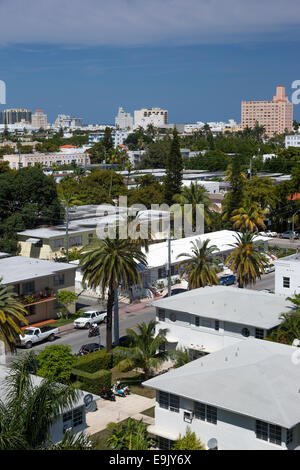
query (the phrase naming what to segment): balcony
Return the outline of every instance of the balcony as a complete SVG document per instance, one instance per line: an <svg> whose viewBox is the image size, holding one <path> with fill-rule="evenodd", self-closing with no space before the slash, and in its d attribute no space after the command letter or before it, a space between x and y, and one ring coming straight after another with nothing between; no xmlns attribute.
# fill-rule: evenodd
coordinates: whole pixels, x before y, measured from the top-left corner
<svg viewBox="0 0 300 470"><path fill-rule="evenodd" d="M21 303L22 303L24 307L27 307L33 305L39 304L43 302L47 302L52 301L56 299L55 292L52 290L44 289L46 290L41 291L37 293L29 294L20 296L16 299Z"/></svg>

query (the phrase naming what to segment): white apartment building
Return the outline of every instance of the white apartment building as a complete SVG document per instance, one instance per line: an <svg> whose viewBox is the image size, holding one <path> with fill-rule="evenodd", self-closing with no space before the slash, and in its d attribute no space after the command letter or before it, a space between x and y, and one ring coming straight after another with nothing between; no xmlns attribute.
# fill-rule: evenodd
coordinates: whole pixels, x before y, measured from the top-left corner
<svg viewBox="0 0 300 470"><path fill-rule="evenodd" d="M22 154L18 154L4 155L2 160L8 161L10 169L18 169L33 166L37 164L41 164L44 168L49 168L55 165L61 166L62 165L69 165L75 163L79 166L90 165L90 158L88 153L84 152L58 152L56 153L42 153Z"/></svg>
<svg viewBox="0 0 300 470"><path fill-rule="evenodd" d="M262 339L269 335L270 331L281 323L280 315L292 311L292 304L280 296L259 291L228 286L213 286L193 290L158 300L152 303L156 310L157 330L167 328L168 349L187 348L192 357L214 352L236 343L244 339L254 338Z"/></svg>
<svg viewBox="0 0 300 470"><path fill-rule="evenodd" d="M56 420L50 425L49 434L50 441L54 444L61 442L67 429L71 429L71 431L74 435L78 435L80 433L87 435L87 427L86 416L88 412L92 412L97 410L97 406L96 401L100 398L97 396L84 391L78 390L78 399L71 407L67 407L59 413ZM0 399L5 403L7 399L7 396L5 392L5 381L9 373L9 367L0 364ZM44 381L41 377L34 375L30 375L30 380L34 388L38 386Z"/></svg>
<svg viewBox="0 0 300 470"><path fill-rule="evenodd" d="M134 128L133 127L133 118L130 113L126 113L123 109L122 107L119 107L118 113L116 117L115 118L115 125L117 129L121 129L122 130L126 129L126 130Z"/></svg>
<svg viewBox="0 0 300 470"><path fill-rule="evenodd" d="M145 130L150 123L155 127L163 127L168 124L168 111L160 108L154 108L150 109L143 108L143 109L134 111L134 128L143 127Z"/></svg>
<svg viewBox="0 0 300 470"><path fill-rule="evenodd" d="M72 117L69 115L59 114L54 124L54 127L59 129L60 128L69 128L73 129L80 128L83 126L83 120L82 118Z"/></svg>
<svg viewBox="0 0 300 470"><path fill-rule="evenodd" d="M296 134L294 135L287 135L285 138L285 148L294 147L300 147L300 134Z"/></svg>
<svg viewBox="0 0 300 470"><path fill-rule="evenodd" d="M292 297L296 294L300 294L300 252L292 255L279 259L275 261L275 293L282 296L287 297L289 296Z"/></svg>
<svg viewBox="0 0 300 470"><path fill-rule="evenodd" d="M33 127L38 129L42 128L43 129L47 129L48 127L47 120L47 116L42 110L38 109L38 111L37 109L33 115L32 113L32 125Z"/></svg>
<svg viewBox="0 0 300 470"><path fill-rule="evenodd" d="M246 341L241 341L220 351L198 359L170 372L155 377L142 384L156 390L155 424L148 427L148 431L158 436L159 449L170 449L179 436L185 434L188 425L207 448L223 450L294 450L300 447L300 413L299 366L293 359L294 355L299 355L299 350L294 347L272 342L250 339Z"/></svg>

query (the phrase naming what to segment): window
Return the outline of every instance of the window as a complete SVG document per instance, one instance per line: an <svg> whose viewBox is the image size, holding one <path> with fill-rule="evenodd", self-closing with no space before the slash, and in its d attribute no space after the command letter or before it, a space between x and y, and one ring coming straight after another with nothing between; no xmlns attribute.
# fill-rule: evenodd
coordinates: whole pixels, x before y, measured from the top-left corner
<svg viewBox="0 0 300 470"><path fill-rule="evenodd" d="M73 236L75 237L70 237L70 246L72 247L77 246L81 246L82 244L82 236Z"/></svg>
<svg viewBox="0 0 300 470"><path fill-rule="evenodd" d="M160 450L171 450L174 444L174 442L162 437L158 437L158 446Z"/></svg>
<svg viewBox="0 0 300 470"><path fill-rule="evenodd" d="M211 325L211 320L205 319L202 318L201 322L201 326L208 328L211 328L212 324Z"/></svg>
<svg viewBox="0 0 300 470"><path fill-rule="evenodd" d="M200 318L201 317L197 316L195 318L195 326L199 327L200 325Z"/></svg>
<svg viewBox="0 0 300 470"><path fill-rule="evenodd" d="M161 321L165 321L165 310L163 309L158 309L158 320Z"/></svg>
<svg viewBox="0 0 300 470"><path fill-rule="evenodd" d="M256 328L255 331L255 338L259 339L263 339L264 337L264 330L262 329Z"/></svg>
<svg viewBox="0 0 300 470"><path fill-rule="evenodd" d="M290 428L292 429L287 429L286 442L287 445L293 442L294 435L293 437L294 432L294 428Z"/></svg>
<svg viewBox="0 0 300 470"><path fill-rule="evenodd" d="M178 396L159 391L158 402L160 407L163 408L167 409L173 412L179 413L180 403L180 399Z"/></svg>
<svg viewBox="0 0 300 470"><path fill-rule="evenodd" d="M204 421L206 421L213 424L217 424L217 408L212 406L197 402L196 404L195 402L195 418Z"/></svg>
<svg viewBox="0 0 300 470"><path fill-rule="evenodd" d="M290 278L288 277L283 277L283 287L285 288L289 288L290 286Z"/></svg>
<svg viewBox="0 0 300 470"><path fill-rule="evenodd" d="M281 441L282 429L280 426L274 425L264 422L256 420L256 437L259 439L273 443L279 445L281 445Z"/></svg>
<svg viewBox="0 0 300 470"><path fill-rule="evenodd" d="M63 414L63 423L68 423L69 427L76 427L82 424L83 422L83 408L81 407ZM66 425L65 427L64 425L64 429L67 429Z"/></svg>
<svg viewBox="0 0 300 470"><path fill-rule="evenodd" d="M219 324L219 320L215 320L215 330L218 331L219 331L220 325Z"/></svg>
<svg viewBox="0 0 300 470"><path fill-rule="evenodd" d="M55 287L62 286L63 286L65 282L65 278L64 274L60 274L55 276L54 277L54 285Z"/></svg>
<svg viewBox="0 0 300 470"><path fill-rule="evenodd" d="M169 407L169 395L168 393L159 391L159 396L158 398L159 406L162 408L168 409Z"/></svg>
<svg viewBox="0 0 300 470"><path fill-rule="evenodd" d="M31 294L34 293L35 288L34 281L30 281L22 284L22 294L25 295Z"/></svg>
<svg viewBox="0 0 300 470"><path fill-rule="evenodd" d="M61 239L57 239L53 240L53 244L54 248L55 251L60 249L60 248L64 246L64 240L62 237Z"/></svg>
<svg viewBox="0 0 300 470"><path fill-rule="evenodd" d="M159 268L158 271L158 277L159 279L166 278L166 269L165 267L163 268Z"/></svg>
<svg viewBox="0 0 300 470"><path fill-rule="evenodd" d="M179 397L175 395L171 395L170 393L170 411L179 413L180 401Z"/></svg>
<svg viewBox="0 0 300 470"><path fill-rule="evenodd" d="M176 313L175 312L171 312L170 315L170 319L172 322L176 322Z"/></svg>

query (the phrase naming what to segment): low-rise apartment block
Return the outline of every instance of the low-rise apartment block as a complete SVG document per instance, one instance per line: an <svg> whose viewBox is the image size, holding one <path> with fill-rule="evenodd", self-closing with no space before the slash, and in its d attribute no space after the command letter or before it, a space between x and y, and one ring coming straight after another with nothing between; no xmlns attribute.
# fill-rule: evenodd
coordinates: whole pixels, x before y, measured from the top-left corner
<svg viewBox="0 0 300 470"><path fill-rule="evenodd" d="M292 304L280 296L259 291L225 286L213 286L193 290L155 301L152 305L156 308L157 330L168 328L167 338L169 345L166 346L170 349L187 348L190 354L194 358L205 354L214 352L237 343L244 339L254 338L263 339L269 335L272 330L280 325L282 314L292 311Z"/></svg>
<svg viewBox="0 0 300 470"><path fill-rule="evenodd" d="M55 318L59 307L56 298L57 293L61 290L75 291L75 275L76 267L65 263L56 263L52 261L40 260L27 257L17 256L0 259L0 276L2 284L12 286L14 290L18 295L19 300L23 303L28 313L26 317L30 325L31 324Z"/></svg>
<svg viewBox="0 0 300 470"><path fill-rule="evenodd" d="M247 341L242 341L189 363L184 366L146 381L143 385L156 390L155 424L148 427L148 431L158 436L159 449L171 449L180 434L185 435L188 425L208 449L231 450L294 450L300 447L300 404L299 381L299 361L293 361L294 355L298 353L296 347L254 339Z"/></svg>

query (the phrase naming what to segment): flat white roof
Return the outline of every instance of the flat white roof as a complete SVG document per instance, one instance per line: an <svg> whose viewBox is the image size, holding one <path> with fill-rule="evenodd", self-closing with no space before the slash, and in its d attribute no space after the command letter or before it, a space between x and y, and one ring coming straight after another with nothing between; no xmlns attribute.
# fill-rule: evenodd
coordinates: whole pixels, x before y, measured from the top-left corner
<svg viewBox="0 0 300 470"><path fill-rule="evenodd" d="M178 255L184 252L192 254L191 249L192 247L191 242L195 242L198 238L203 242L208 239L210 240L209 246L216 245L220 252L220 253L229 251L233 249L231 245L237 242L236 238L237 232L227 230L215 231L217 232L206 233L185 238L177 239L171 241L171 263L179 262L187 258L181 257L183 258L176 259ZM149 252L146 254L149 268L164 266L168 263L168 241L152 244L149 247ZM261 236L256 236L255 241L263 241L265 242L270 240L270 238Z"/></svg>
<svg viewBox="0 0 300 470"><path fill-rule="evenodd" d="M281 426L289 429L300 422L300 371L299 366L292 362L292 354L298 351L295 347L251 338L191 362L184 366L153 378L142 384L146 386L227 410Z"/></svg>
<svg viewBox="0 0 300 470"><path fill-rule="evenodd" d="M46 276L54 275L62 271L71 270L76 270L76 266L65 263L63 263L20 256L11 257L0 259L0 277L3 277L2 284L9 284L29 280Z"/></svg>
<svg viewBox="0 0 300 470"><path fill-rule="evenodd" d="M259 291L228 286L214 286L202 288L194 289L190 291L173 296L158 300L152 303L153 306L178 312L183 312L202 317L267 329L273 328L281 323L280 317L282 313L289 313L293 308L293 304L288 301L282 296Z"/></svg>

